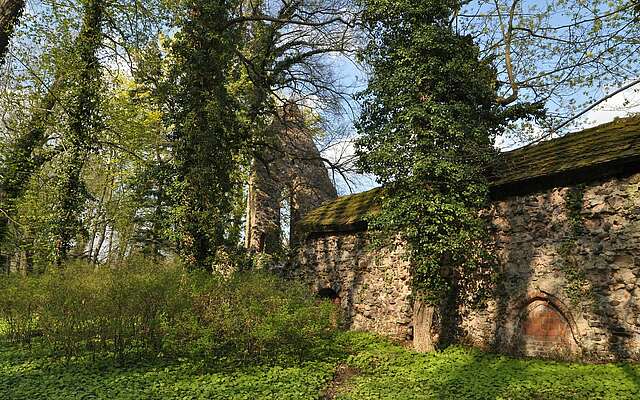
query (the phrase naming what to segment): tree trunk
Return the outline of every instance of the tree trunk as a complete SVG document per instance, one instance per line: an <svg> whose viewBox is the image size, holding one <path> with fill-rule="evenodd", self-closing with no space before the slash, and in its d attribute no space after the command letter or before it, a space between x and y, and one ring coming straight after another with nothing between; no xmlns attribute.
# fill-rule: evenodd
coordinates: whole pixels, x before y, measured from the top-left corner
<svg viewBox="0 0 640 400"><path fill-rule="evenodd" d="M3 63L8 47L9 43L14 31L16 25L25 5L24 0L0 0L0 63Z"/></svg>
<svg viewBox="0 0 640 400"><path fill-rule="evenodd" d="M419 352L429 352L445 348L455 343L458 338L459 333L460 321L458 295L458 287L455 283L445 296L440 305L434 305L424 302L416 300L414 303L413 322L413 339L414 349Z"/></svg>
<svg viewBox="0 0 640 400"><path fill-rule="evenodd" d="M434 319L436 316L436 307L421 301L416 300L414 304L413 327L413 339L414 349L419 352L431 352L436 349L435 340L433 336L434 326Z"/></svg>

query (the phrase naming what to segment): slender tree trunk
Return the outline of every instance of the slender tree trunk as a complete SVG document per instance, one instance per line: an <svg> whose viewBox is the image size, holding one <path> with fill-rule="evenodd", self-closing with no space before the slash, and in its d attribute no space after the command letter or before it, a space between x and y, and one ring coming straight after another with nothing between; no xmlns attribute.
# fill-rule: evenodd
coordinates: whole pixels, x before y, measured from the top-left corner
<svg viewBox="0 0 640 400"><path fill-rule="evenodd" d="M114 231L112 228L109 234L108 248L107 255L108 253L107 259L108 261L107 262L108 264L112 264L113 260L113 252L112 254L113 249Z"/></svg>
<svg viewBox="0 0 640 400"><path fill-rule="evenodd" d="M0 0L0 64L4 61L10 40L12 36L21 14L22 14L25 4L25 0Z"/></svg>
<svg viewBox="0 0 640 400"><path fill-rule="evenodd" d="M414 305L413 328L413 341L414 349L419 352L433 352L436 348L436 344L433 335L436 312L436 307L420 301L415 301Z"/></svg>
<svg viewBox="0 0 640 400"><path fill-rule="evenodd" d="M91 234L91 240L89 246L89 254L88 258L91 263L94 257L94 247L97 236L100 223L104 218L103 214L103 210L104 201L106 197L106 193L108 188L106 183L104 184L100 199L95 209L94 220L93 226Z"/></svg>
<svg viewBox="0 0 640 400"><path fill-rule="evenodd" d="M100 252L104 244L106 238L106 234L109 223L105 216L103 216L102 227L100 238L98 242L97 247L93 256L93 260L92 261L94 265L98 264ZM108 197L106 201L107 203L111 203L113 196L113 189L114 179L113 177L108 187L109 191L108 193ZM104 203L105 202L101 201L101 208ZM104 200L105 194L103 192L103 200ZM105 185L105 192L107 188Z"/></svg>
<svg viewBox="0 0 640 400"><path fill-rule="evenodd" d="M26 250L25 251L25 271L27 275L32 275L34 271L33 266L33 253L28 249Z"/></svg>
<svg viewBox="0 0 640 400"><path fill-rule="evenodd" d="M55 259L55 264L59 266L65 261L81 227L82 222L78 217L82 212L85 206L86 196L84 185L81 174L89 154L93 147L93 134L101 127L97 116L99 107L99 95L101 80L101 67L97 54L102 42L103 37L101 27L104 16L104 5L101 0L88 0L85 7L82 27L76 41L77 55L77 60L79 64L73 104L69 113L69 130L67 134L67 147L61 179L58 190L58 219L55 229L56 240Z"/></svg>
<svg viewBox="0 0 640 400"><path fill-rule="evenodd" d="M458 337L460 323L459 308L459 290L457 285L453 283L452 287L440 305L433 305L418 300L414 302L413 325L413 341L414 349L419 352L429 352L448 347L454 343Z"/></svg>
<svg viewBox="0 0 640 400"><path fill-rule="evenodd" d="M98 242L97 247L93 256L93 260L92 261L94 265L98 264L100 252L103 246L105 240L108 223L105 222L102 226L102 231L100 235L100 239Z"/></svg>

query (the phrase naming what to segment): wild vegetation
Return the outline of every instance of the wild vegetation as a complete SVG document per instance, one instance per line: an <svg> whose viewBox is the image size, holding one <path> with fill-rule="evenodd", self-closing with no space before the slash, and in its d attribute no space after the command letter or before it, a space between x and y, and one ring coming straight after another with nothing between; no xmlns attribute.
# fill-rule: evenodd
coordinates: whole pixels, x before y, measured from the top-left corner
<svg viewBox="0 0 640 400"><path fill-rule="evenodd" d="M0 280L0 316L4 323L4 335L8 342L30 346L34 340L65 359L90 353L95 357L107 354L121 360L131 357L194 357L211 363L229 354L238 359L272 359L291 357L305 359L316 343L333 332L337 319L333 305L316 300L305 286L262 273L238 274L228 279L205 273L188 273L181 266L152 264L141 260L110 269L95 270L83 264L68 265L62 270L35 277L11 277Z"/></svg>
<svg viewBox="0 0 640 400"><path fill-rule="evenodd" d="M230 354L211 365L193 358L149 358L123 364L114 364L109 358L95 357L89 352L69 359L54 358L49 351L33 342L31 348L0 345L0 387L12 389L3 393L3 399L12 400L45 397L52 400L74 398L112 398L127 399L150 398L175 399L368 399L509 399L530 400L541 399L635 399L640 395L639 366L626 364L604 365L585 365L529 360L518 360L454 346L440 353L417 354L400 346L367 334L353 333L338 333L321 342L323 348L311 358L248 362Z"/></svg>
<svg viewBox="0 0 640 400"><path fill-rule="evenodd" d="M300 108L304 126L325 152L318 159L351 190L354 171L371 173L384 188L383 210L371 224L383 237L400 232L410 244L416 298L436 307L480 296L477 290L491 287L469 280L491 278L491 264L477 210L487 201L487 178L501 166L494 164L496 136L515 127L539 133L535 140L559 133L585 110L638 83L638 1L549 1L545 8L534 1L336 0L36 0L0 0L0 328L0 385L6 398L128 397L263 398L373 397L492 398L582 398L592 395L615 399L637 392L634 366L583 367L510 360L457 348L423 357L377 338L340 332L340 313L330 304L315 298L304 285L266 273L288 251L273 258L247 252L242 245L248 187L257 162L268 170L280 138L275 130L290 107ZM342 73L353 65L369 73L367 87ZM594 379L577 385L572 370ZM612 377L603 383L594 378L606 371ZM610 93L592 90L609 84ZM455 325L443 331L455 338ZM287 154L300 164L310 160ZM554 385L544 386L554 373Z"/></svg>

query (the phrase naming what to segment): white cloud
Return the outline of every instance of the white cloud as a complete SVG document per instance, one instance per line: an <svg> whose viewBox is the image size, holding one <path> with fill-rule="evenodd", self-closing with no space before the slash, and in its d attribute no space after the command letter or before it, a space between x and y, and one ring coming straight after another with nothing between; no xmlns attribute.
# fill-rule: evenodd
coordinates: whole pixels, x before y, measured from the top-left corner
<svg viewBox="0 0 640 400"><path fill-rule="evenodd" d="M634 113L640 113L640 87L633 87L614 96L587 113L579 119L579 124L580 128L587 128L611 121L619 117L625 117Z"/></svg>

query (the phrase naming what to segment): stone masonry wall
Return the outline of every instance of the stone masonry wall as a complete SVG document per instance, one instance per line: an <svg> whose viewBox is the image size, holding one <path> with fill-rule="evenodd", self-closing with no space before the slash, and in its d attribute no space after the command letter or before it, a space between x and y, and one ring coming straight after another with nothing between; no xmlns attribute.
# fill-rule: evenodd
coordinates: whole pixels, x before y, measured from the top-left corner
<svg viewBox="0 0 640 400"><path fill-rule="evenodd" d="M461 309L462 341L486 349L520 355L580 358L587 360L640 359L640 173L625 178L604 180L580 186L557 188L536 194L512 197L493 203L487 214L492 222L499 265L496 295L479 309ZM339 296L351 327L403 338L411 334L411 316L409 266L403 258L402 242L378 252L367 248L366 232L316 237L309 239L301 246L298 271L315 289L332 288Z"/></svg>
<svg viewBox="0 0 640 400"><path fill-rule="evenodd" d="M501 351L537 356L567 355L590 360L640 358L640 239L640 173L625 178L605 180L576 187L555 188L544 193L515 197L495 202L488 212L493 225L500 268L496 296L483 311L463 310L463 327L468 341L476 345Z"/></svg>
<svg viewBox="0 0 640 400"><path fill-rule="evenodd" d="M317 292L331 290L336 294L343 309L345 322L351 329L369 331L393 337L400 340L406 340L410 335L410 327L412 312L409 297L410 293L409 264L403 256L402 243L398 242L379 251L370 251L366 231L357 233L335 234L309 239L301 247L297 260L296 274L307 282Z"/></svg>
<svg viewBox="0 0 640 400"><path fill-rule="evenodd" d="M294 231L281 232L282 222L281 218L287 218L286 224L292 229L306 213L327 201L334 200L337 196L336 190L330 178L319 151L313 140L313 132L306 127L304 117L295 105L286 105L282 118L276 120L270 128L277 133L277 140L268 148L263 150L258 158L253 161L249 180L247 202L247 220L245 234L245 247L253 251L273 254L281 250L283 234L295 243ZM282 215L284 202L288 202L290 215Z"/></svg>

